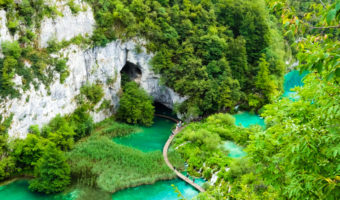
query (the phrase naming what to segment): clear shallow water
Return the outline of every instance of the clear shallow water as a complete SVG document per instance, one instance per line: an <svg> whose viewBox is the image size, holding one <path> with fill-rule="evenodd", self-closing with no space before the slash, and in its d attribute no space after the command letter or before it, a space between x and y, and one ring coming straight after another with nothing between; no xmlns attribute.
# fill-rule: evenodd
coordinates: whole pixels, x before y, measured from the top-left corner
<svg viewBox="0 0 340 200"><path fill-rule="evenodd" d="M259 116L255 114L252 114L248 112L242 112L234 115L232 116L234 116L236 120L235 124L239 126L248 127L251 125L253 125L257 124L261 126L265 126L264 119Z"/></svg>
<svg viewBox="0 0 340 200"><path fill-rule="evenodd" d="M163 147L171 133L171 128L172 128L174 124L175 123L167 119L156 117L155 116L154 123L151 127L140 127L139 131L133 134L131 134L127 136L115 138L113 140L117 143L136 148L146 152L150 151L161 150L163 149Z"/></svg>
<svg viewBox="0 0 340 200"><path fill-rule="evenodd" d="M172 184L179 189L179 190L186 199L190 199L197 195L198 191L183 181L179 179L173 179L175 180L163 181L159 181L152 185L145 185L137 187L126 189L113 194L112 199L115 200L178 200L177 193L174 192L174 188L171 186ZM198 179L194 181L199 185L203 185L204 181L203 179Z"/></svg>
<svg viewBox="0 0 340 200"><path fill-rule="evenodd" d="M26 180L18 180L7 185L1 186L0 187L0 199L3 200L75 200L77 196L77 191L73 191L73 192L67 194L47 195L36 193L29 191L28 186L28 181Z"/></svg>
<svg viewBox="0 0 340 200"><path fill-rule="evenodd" d="M284 78L284 92L282 96L283 97L288 97L294 100L294 99L298 98L296 96L296 92L291 91L291 89L292 89L299 86L303 86L303 78L310 72L306 71L301 74L300 73L299 71L295 70L293 70L285 75Z"/></svg>
<svg viewBox="0 0 340 200"><path fill-rule="evenodd" d="M224 149L225 149L229 151L228 157L235 158L240 158L246 155L246 152L244 152L242 147L238 146L238 145L231 141L225 141L222 145Z"/></svg>

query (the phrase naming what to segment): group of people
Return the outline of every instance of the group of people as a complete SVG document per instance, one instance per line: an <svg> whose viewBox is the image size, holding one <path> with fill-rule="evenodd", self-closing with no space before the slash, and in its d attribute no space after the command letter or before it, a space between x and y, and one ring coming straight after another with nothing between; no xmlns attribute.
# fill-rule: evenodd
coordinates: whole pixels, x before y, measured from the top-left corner
<svg viewBox="0 0 340 200"><path fill-rule="evenodd" d="M176 125L176 131L180 128L181 128L183 124L182 121L179 121Z"/></svg>
<svg viewBox="0 0 340 200"><path fill-rule="evenodd" d="M173 130L171 134L172 135L176 134L175 133L175 131L176 131L180 128L182 127L183 123L184 122L180 121L176 124L176 128L174 132Z"/></svg>

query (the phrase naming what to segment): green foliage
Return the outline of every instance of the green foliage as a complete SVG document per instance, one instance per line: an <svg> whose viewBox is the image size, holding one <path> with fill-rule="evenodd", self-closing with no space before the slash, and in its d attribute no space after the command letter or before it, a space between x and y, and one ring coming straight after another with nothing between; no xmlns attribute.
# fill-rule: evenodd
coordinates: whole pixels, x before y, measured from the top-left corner
<svg viewBox="0 0 340 200"><path fill-rule="evenodd" d="M88 83L84 85L80 88L80 94L86 97L86 98L91 104L95 105L101 100L104 95L104 92L101 86L102 85L96 84L88 84Z"/></svg>
<svg viewBox="0 0 340 200"><path fill-rule="evenodd" d="M16 41L12 42L4 41L1 46L3 50L4 58L0 60L0 94L1 100L5 97L15 98L20 96L18 89L21 86L24 91L30 88L32 83L37 89L40 82L46 86L53 81L53 72L56 71L60 76L60 82L62 83L69 74L66 64L66 60L60 59L52 59L46 51L33 48L34 47L29 46L22 48ZM20 85L16 85L11 81L16 75L20 76L22 81ZM53 68L50 66L56 66ZM37 79L38 81L34 80Z"/></svg>
<svg viewBox="0 0 340 200"><path fill-rule="evenodd" d="M0 164L0 181L1 181L9 177L17 171L15 170L17 170L15 165L15 161L13 157L5 157L1 159Z"/></svg>
<svg viewBox="0 0 340 200"><path fill-rule="evenodd" d="M273 80L270 78L272 78L269 74L269 64L265 59L263 54L263 56L259 62L259 70L257 75L255 84L258 92L255 93L249 96L249 106L256 109L257 110L259 109L261 105L263 105L267 104L278 95L277 91L277 86Z"/></svg>
<svg viewBox="0 0 340 200"><path fill-rule="evenodd" d="M230 114L216 114L208 117L204 122L192 123L185 127L177 137L176 135L174 146L188 164L188 172L195 176L200 176L209 177L212 175L212 171L217 171L223 169L229 165L231 159L227 157L227 153L221 146L223 140L233 140L242 145L246 145L249 135L254 131L259 129L258 127L254 127L249 130L235 125L235 120ZM202 168L201 175L197 172ZM205 168L201 166L205 163Z"/></svg>
<svg viewBox="0 0 340 200"><path fill-rule="evenodd" d="M43 155L39 160L36 165L34 170L36 178L30 181L29 189L33 191L41 192L46 194L60 192L64 190L70 183L70 168L66 161L62 151L61 151L53 145L48 145Z"/></svg>
<svg viewBox="0 0 340 200"><path fill-rule="evenodd" d="M275 90L279 90L284 69L283 60L283 44L282 37L277 37L278 33L262 0L250 1L246 0L238 1L227 0L207 1L187 1L179 2L140 0L129 1L123 0L96 1L92 0L86 0L91 4L94 11L97 27L92 37L95 45L103 46L112 40L118 38L126 40L136 37L144 37L148 42L145 46L147 50L156 53L151 62L154 70L161 75L162 82L180 94L189 97L180 107L179 111L189 118L193 118L218 111L232 111L236 104L242 104L248 107L248 96L252 93L253 88L257 88L262 94L262 89L256 87L256 77L259 71L258 66L262 53L266 54L265 58L269 65L268 75L272 75L271 79L275 79ZM140 46L136 45L136 51L140 53ZM263 102L259 102L258 108L262 107Z"/></svg>
<svg viewBox="0 0 340 200"><path fill-rule="evenodd" d="M16 59L17 59L21 56L21 52L22 50L19 45L17 41L11 42L6 41L1 43L2 52L4 55L5 56L12 56Z"/></svg>
<svg viewBox="0 0 340 200"><path fill-rule="evenodd" d="M58 59L56 62L55 67L56 71L59 72L60 76L60 83L64 83L65 79L68 77L69 73L69 71L67 69L66 60L62 59Z"/></svg>
<svg viewBox="0 0 340 200"><path fill-rule="evenodd" d="M13 157L9 155L10 151L9 145L8 142L8 136L7 131L11 124L11 123L13 116L13 114L6 118L4 120L1 114L0 117L0 181L5 179L11 176L16 170L15 165L15 161Z"/></svg>
<svg viewBox="0 0 340 200"><path fill-rule="evenodd" d="M338 0L334 1L330 0L316 1L317 0L304 1L282 0L266 0L271 10L280 20L282 28L285 32L284 35L291 45L292 50L296 55L302 70L315 71L319 73L322 71L327 71L324 75L326 79L331 79L335 77L339 80L340 74L339 62L340 46L339 38L340 30L339 22L340 18L340 3Z"/></svg>
<svg viewBox="0 0 340 200"><path fill-rule="evenodd" d="M131 124L137 124L137 123L148 126L152 125L153 121L154 110L154 106L152 104L152 100L145 91L139 88L135 82L129 82L125 84L123 90L123 94L120 99L120 105L116 115L118 119L126 122Z"/></svg>
<svg viewBox="0 0 340 200"><path fill-rule="evenodd" d="M15 140L13 146L13 152L11 152L11 154L16 160L16 167L20 170L28 171L33 169L43 154L49 141L46 139L33 134L28 134L26 138L24 140L20 139Z"/></svg>
<svg viewBox="0 0 340 200"><path fill-rule="evenodd" d="M67 4L71 10L72 13L75 14L77 14L80 10L81 12L81 8L80 5L77 4L73 1L75 0L69 0L67 3Z"/></svg>
<svg viewBox="0 0 340 200"><path fill-rule="evenodd" d="M111 138L115 137L119 137L127 135L137 131L137 127L130 125L116 122L113 118L108 118L96 124L96 133L97 133L102 136L106 136Z"/></svg>
<svg viewBox="0 0 340 200"><path fill-rule="evenodd" d="M19 38L18 41L11 42L5 41L2 42L2 51L4 55L4 59L0 59L0 96L1 100L5 97L15 98L20 96L19 89L21 87L24 91L30 88L32 83L37 90L39 84L42 83L47 87L53 80L55 70L60 74L60 82L63 83L68 74L66 66L63 66L63 70L56 70L49 66L55 66L57 59L53 59L44 49L36 48L38 43L35 30L40 30L40 23L45 16L50 17L55 16L57 12L56 8L46 3L42 0L35 1L33 0L24 0L19 2L15 2L10 0L0 1L0 6L6 10L7 26L12 35L18 34ZM22 82L17 85L14 84L12 79L17 76L21 78Z"/></svg>
<svg viewBox="0 0 340 200"><path fill-rule="evenodd" d="M75 133L74 138L76 140L78 140L83 137L90 135L94 127L93 120L90 114L89 114L86 106L80 106L68 117L69 122L73 128Z"/></svg>
<svg viewBox="0 0 340 200"><path fill-rule="evenodd" d="M267 184L272 185L283 197L291 199L339 199L339 186L337 178L339 174L337 163L339 163L339 123L340 119L339 110L339 106L340 95L337 84L333 81L329 82L317 79L315 75L310 74L306 80L304 87L298 90L300 98L294 102L287 99L283 99L276 103L265 106L264 116L268 127L265 132L259 132L252 137L248 151L255 163L258 163L257 167Z"/></svg>
<svg viewBox="0 0 340 200"><path fill-rule="evenodd" d="M100 111L104 110L112 108L111 107L111 101L106 99L104 99L97 110L96 109L97 112Z"/></svg>
<svg viewBox="0 0 340 200"><path fill-rule="evenodd" d="M74 143L74 136L75 134L74 129L65 117L60 117L62 116L58 115L50 121L48 125L43 127L42 131L42 135L51 141L59 148L64 151L67 150L71 149Z"/></svg>
<svg viewBox="0 0 340 200"><path fill-rule="evenodd" d="M161 152L159 151L145 153L133 148L121 145L115 143L109 138L101 136L92 136L85 141L78 144L75 147L72 151L68 153L68 160L70 164L72 176L81 184L91 186L96 186L106 191L113 192L125 188L145 184L150 184L161 179L169 179L175 176L171 170L165 165Z"/></svg>

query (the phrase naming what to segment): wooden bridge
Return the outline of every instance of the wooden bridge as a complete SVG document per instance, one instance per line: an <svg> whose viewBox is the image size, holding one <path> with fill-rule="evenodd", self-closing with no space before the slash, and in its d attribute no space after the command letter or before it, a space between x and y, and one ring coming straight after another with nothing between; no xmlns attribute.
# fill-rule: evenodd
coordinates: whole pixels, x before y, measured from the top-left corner
<svg viewBox="0 0 340 200"><path fill-rule="evenodd" d="M168 159L168 154L167 156L168 150L173 139L183 128L184 127L182 127L175 130L174 130L172 135L170 136L165 145L163 149L163 156L165 161L169 168L175 172L178 177L195 188L199 191L201 192L205 192L205 191L202 187L195 183L187 177L175 169ZM164 115L159 114L155 114L155 116L156 116L168 119L178 123L178 120L174 118Z"/></svg>

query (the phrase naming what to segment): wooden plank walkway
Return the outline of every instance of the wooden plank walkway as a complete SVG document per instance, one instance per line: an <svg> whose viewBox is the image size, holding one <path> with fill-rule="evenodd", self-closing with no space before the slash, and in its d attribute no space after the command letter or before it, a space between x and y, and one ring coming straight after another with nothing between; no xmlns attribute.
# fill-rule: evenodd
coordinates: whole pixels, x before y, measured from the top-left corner
<svg viewBox="0 0 340 200"><path fill-rule="evenodd" d="M169 168L175 172L177 176L201 192L205 192L205 191L202 187L195 183L187 177L175 169L168 159L168 154L167 156L168 150L173 139L184 127L182 127L178 129L173 131L173 133L169 138L164 146L163 151L163 156L165 161ZM156 116L166 118L173 121L178 122L178 120L168 116L157 114L154 115Z"/></svg>

